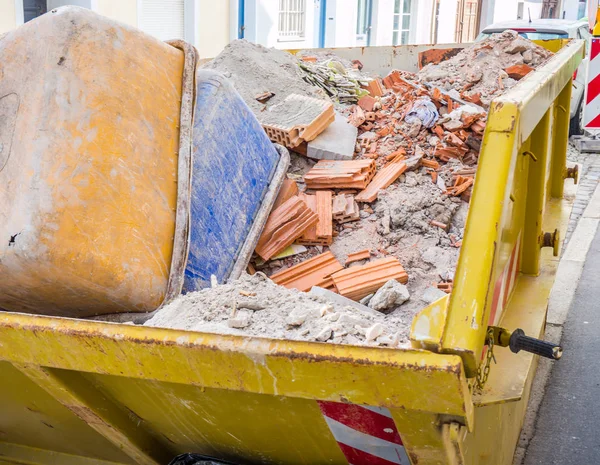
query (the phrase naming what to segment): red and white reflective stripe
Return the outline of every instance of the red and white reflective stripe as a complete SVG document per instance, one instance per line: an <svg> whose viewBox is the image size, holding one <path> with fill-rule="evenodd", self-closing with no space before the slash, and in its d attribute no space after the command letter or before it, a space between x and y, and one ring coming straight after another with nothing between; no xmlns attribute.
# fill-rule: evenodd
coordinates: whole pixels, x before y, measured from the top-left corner
<svg viewBox="0 0 600 465"><path fill-rule="evenodd" d="M586 83L585 98L584 121L585 129L596 129L600 128L600 38L591 38L590 56Z"/></svg>
<svg viewBox="0 0 600 465"><path fill-rule="evenodd" d="M399 434L389 410L384 408L332 402L318 401L319 405L329 428L350 465L411 465Z"/></svg>
<svg viewBox="0 0 600 465"><path fill-rule="evenodd" d="M520 267L521 235L519 235L509 258L501 274L496 281L492 301L492 306L490 316L488 321L489 325L497 325L499 320L506 305L516 282Z"/></svg>

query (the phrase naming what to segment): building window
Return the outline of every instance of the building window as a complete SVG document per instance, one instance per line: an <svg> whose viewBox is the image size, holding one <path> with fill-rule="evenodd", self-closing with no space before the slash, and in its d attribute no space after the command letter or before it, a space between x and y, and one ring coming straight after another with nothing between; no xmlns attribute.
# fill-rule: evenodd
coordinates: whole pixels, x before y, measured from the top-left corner
<svg viewBox="0 0 600 465"><path fill-rule="evenodd" d="M368 25L368 9L367 0L358 0L357 5L357 26L356 33L357 35L366 34Z"/></svg>
<svg viewBox="0 0 600 465"><path fill-rule="evenodd" d="M305 12L306 0L279 0L279 13L278 32L279 40L297 40L305 38Z"/></svg>
<svg viewBox="0 0 600 465"><path fill-rule="evenodd" d="M456 33L456 41L460 43L471 42L474 40L478 33L478 24L477 22L480 0L462 0L459 6L459 15ZM522 1L519 5L523 5Z"/></svg>
<svg viewBox="0 0 600 465"><path fill-rule="evenodd" d="M523 19L524 11L524 2L518 2L517 7L517 20L521 20Z"/></svg>
<svg viewBox="0 0 600 465"><path fill-rule="evenodd" d="M356 46L367 46L371 45L371 18L372 14L373 0L357 0L357 11L356 34Z"/></svg>
<svg viewBox="0 0 600 465"><path fill-rule="evenodd" d="M139 12L139 25L140 29L147 33L152 35L162 41L174 39L185 39L185 0L141 0L141 8Z"/></svg>
<svg viewBox="0 0 600 465"><path fill-rule="evenodd" d="M393 45L403 45L409 43L410 35L412 0L395 0L394 8L393 29Z"/></svg>

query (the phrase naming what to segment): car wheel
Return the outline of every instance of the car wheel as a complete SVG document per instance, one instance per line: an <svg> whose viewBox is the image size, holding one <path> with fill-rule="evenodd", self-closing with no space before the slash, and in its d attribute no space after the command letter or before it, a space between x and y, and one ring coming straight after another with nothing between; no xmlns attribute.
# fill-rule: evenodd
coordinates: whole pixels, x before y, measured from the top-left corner
<svg viewBox="0 0 600 465"><path fill-rule="evenodd" d="M582 135L584 126L583 121L583 98L578 106L576 114L570 119L569 130L569 136L576 135Z"/></svg>

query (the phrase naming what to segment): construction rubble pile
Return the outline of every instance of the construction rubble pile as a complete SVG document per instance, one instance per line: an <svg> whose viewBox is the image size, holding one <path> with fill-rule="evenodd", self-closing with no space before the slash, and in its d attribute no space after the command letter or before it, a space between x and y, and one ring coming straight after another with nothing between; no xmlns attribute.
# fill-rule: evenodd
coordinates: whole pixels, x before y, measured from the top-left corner
<svg viewBox="0 0 600 465"><path fill-rule="evenodd" d="M551 57L553 53L520 36L514 31L509 30L502 33L493 35L485 40L465 49L455 57L434 66L430 65L423 68L419 74L419 80L429 87L436 87L442 90L448 91L466 101L481 105L487 108L491 100L513 86L523 77Z"/></svg>
<svg viewBox="0 0 600 465"><path fill-rule="evenodd" d="M407 345L411 322L416 312L451 292L490 103L553 54L509 30L474 44L442 62L425 66L417 73L396 70L381 79L360 74L361 62L346 63L333 57L294 56L242 42L232 44L208 66L231 74L237 86L239 80L230 63L255 55L257 68L238 89L257 115L270 138L290 149L292 164L257 245L247 275L236 281L184 296L159 311L147 324L223 333L239 333L279 338L395 347ZM273 75L285 75L285 84L277 83L273 83ZM254 72L264 72L264 78L253 80ZM234 58L234 50L243 50L246 55ZM271 96L261 103L256 99L259 94ZM351 71L345 73L339 66L349 66ZM179 313L177 320L164 316Z"/></svg>

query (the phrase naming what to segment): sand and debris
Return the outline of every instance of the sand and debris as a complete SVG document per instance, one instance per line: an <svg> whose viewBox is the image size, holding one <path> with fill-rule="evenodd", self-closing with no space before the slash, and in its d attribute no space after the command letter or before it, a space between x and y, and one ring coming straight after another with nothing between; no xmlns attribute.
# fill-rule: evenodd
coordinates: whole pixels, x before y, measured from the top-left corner
<svg viewBox="0 0 600 465"><path fill-rule="evenodd" d="M408 321L396 316L389 316L367 309L362 311L353 306L346 306L330 301L323 297L284 288L275 284L260 272L253 275L244 275L237 281L181 296L155 314L145 325L221 334L248 335L281 339L326 342L345 344L396 347L407 345Z"/></svg>
<svg viewBox="0 0 600 465"><path fill-rule="evenodd" d="M302 72L298 65L298 59L288 52L266 47L243 40L236 40L227 45L217 57L204 65L203 68L219 71L231 80L238 92L260 120L261 114L265 109L282 102L290 95L295 94L326 99L326 95L323 90L306 83L302 78ZM275 94L264 103L259 102L256 97L267 92Z"/></svg>

